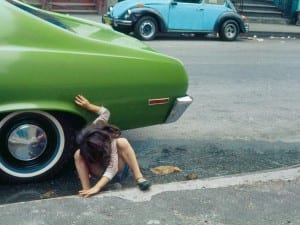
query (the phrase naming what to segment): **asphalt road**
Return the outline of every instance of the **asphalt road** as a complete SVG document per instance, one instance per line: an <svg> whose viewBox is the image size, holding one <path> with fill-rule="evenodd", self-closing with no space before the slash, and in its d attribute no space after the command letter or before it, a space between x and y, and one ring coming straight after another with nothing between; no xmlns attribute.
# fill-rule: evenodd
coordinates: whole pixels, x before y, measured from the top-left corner
<svg viewBox="0 0 300 225"><path fill-rule="evenodd" d="M300 113L298 101L300 96L299 60L300 40L278 38L270 39L242 39L236 42L222 42L214 38L204 39L188 38L177 40L169 38L164 38L147 43L160 52L179 58L184 64L189 75L190 83L188 93L194 97L194 102L181 119L175 123L125 131L124 136L128 137L136 151L144 174L155 183L165 183L193 178L203 178L257 171L261 171L295 165L300 163L300 125ZM0 187L0 203L8 203L76 194L80 187L72 163L64 170L61 177L41 183L10 186L4 185ZM162 176L154 175L149 169L161 165L178 166L183 172ZM135 185L131 176L121 186L126 187ZM108 189L120 188L120 185L110 185Z"/></svg>
<svg viewBox="0 0 300 225"><path fill-rule="evenodd" d="M190 84L188 93L195 99L188 111L178 122L168 126L160 126L159 131L150 134L155 139L163 137L178 138L174 133L180 134L185 138L197 140L239 140L251 140L273 142L280 141L294 143L300 141L300 107L298 103L300 95L299 60L300 40L295 40L278 38L274 39L242 40L238 42L223 42L210 40L200 41L196 39L177 41L160 40L148 43L159 51L178 58L182 60L188 72ZM143 129L143 133L147 133L149 129Z"/></svg>

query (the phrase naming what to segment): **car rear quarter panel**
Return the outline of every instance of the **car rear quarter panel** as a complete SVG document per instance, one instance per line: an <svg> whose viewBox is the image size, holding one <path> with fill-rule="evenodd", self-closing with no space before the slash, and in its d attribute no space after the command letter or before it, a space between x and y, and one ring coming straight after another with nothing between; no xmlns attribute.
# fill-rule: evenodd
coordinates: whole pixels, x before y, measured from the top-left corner
<svg viewBox="0 0 300 225"><path fill-rule="evenodd" d="M224 21L229 20L231 19L236 21L240 28L241 33L242 32L245 32L245 28L244 27L243 22L238 14L233 11L227 11L225 12L219 16L216 22L215 27L215 31L217 31L218 32L221 26L224 22Z"/></svg>
<svg viewBox="0 0 300 225"><path fill-rule="evenodd" d="M156 53L113 44L109 42L83 37L49 24L23 12L10 8L6 10L0 9L0 18L5 20L7 24L0 23L0 46L0 113L6 113L10 111L35 109L46 110L56 110L70 112L90 120L92 116L77 108L73 102L74 95L79 94L84 95L96 104L102 104L108 107L112 112L111 122L125 129L146 126L164 122L173 104L175 98L186 94L187 86L187 75L181 63L175 59ZM169 104L148 106L148 100L155 98L170 98Z"/></svg>
<svg viewBox="0 0 300 225"><path fill-rule="evenodd" d="M154 124L163 122L167 115L174 99L185 94L185 89L186 79L182 76L177 76L185 71L176 63L169 62L169 63L153 60L147 60L139 58L120 57L104 55L88 55L75 53L39 52L14 52L16 55L6 52L7 58L0 58L2 68L6 69L6 73L1 73L1 88L0 92L2 109L11 110L21 110L22 106L28 109L35 109L77 111L69 104L73 103L73 97L77 94L83 94L93 102L106 105L112 112L112 122L123 128L130 128ZM147 101L154 98L170 98L170 103L165 105L149 106Z"/></svg>

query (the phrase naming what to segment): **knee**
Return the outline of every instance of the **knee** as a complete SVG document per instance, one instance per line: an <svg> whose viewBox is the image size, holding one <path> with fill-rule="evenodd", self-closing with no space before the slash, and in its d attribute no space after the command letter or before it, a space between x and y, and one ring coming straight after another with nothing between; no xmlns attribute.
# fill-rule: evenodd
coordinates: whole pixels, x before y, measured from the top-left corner
<svg viewBox="0 0 300 225"><path fill-rule="evenodd" d="M117 143L119 152L121 153L125 153L129 151L133 151L133 150L129 142L126 138L119 138Z"/></svg>
<svg viewBox="0 0 300 225"><path fill-rule="evenodd" d="M123 138L118 138L117 143L118 147L121 149L128 149L126 148L130 147L130 145L127 139L122 137Z"/></svg>

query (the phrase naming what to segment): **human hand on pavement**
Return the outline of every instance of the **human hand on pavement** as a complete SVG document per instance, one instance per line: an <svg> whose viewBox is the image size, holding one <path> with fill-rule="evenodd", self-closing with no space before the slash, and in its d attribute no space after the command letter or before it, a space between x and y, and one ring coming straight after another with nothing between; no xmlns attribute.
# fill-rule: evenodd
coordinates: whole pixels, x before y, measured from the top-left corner
<svg viewBox="0 0 300 225"><path fill-rule="evenodd" d="M99 193L101 189L99 187L95 185L95 186L92 187L92 188L85 190L83 190L79 191L79 195L82 197L89 197L98 193L98 191Z"/></svg>

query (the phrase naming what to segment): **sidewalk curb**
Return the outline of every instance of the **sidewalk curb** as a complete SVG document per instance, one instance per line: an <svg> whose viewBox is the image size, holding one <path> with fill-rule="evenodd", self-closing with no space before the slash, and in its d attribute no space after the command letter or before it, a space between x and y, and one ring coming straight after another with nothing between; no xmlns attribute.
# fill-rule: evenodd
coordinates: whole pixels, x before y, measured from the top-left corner
<svg viewBox="0 0 300 225"><path fill-rule="evenodd" d="M270 37L285 37L296 38L300 38L300 32L278 32L262 31L250 31L247 33L241 35L244 37L255 37L253 36L261 37L265 37L263 38Z"/></svg>
<svg viewBox="0 0 300 225"><path fill-rule="evenodd" d="M114 190L103 192L100 194L93 196L93 199L112 198L117 198L126 200L130 202L144 202L151 201L154 196L168 192L188 191L206 189L214 189L232 187L237 186L246 185L250 186L259 183L263 183L281 181L290 182L294 180L300 179L300 164L298 164L293 166L257 172L242 173L240 174L199 179L183 181L174 182L162 184L156 184L152 186L150 190L144 192L139 190L135 187L118 190ZM22 202L5 204L0 205L0 210L1 208L12 207L17 206L21 204L37 204L41 202L51 202L62 201L66 199L85 199L77 195L73 195L69 196L65 196L53 198L36 200L26 202Z"/></svg>

